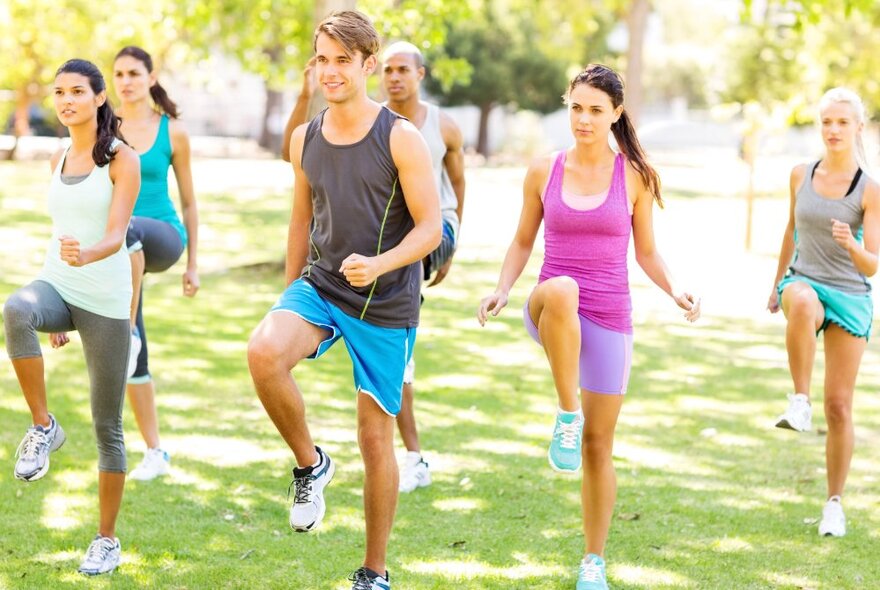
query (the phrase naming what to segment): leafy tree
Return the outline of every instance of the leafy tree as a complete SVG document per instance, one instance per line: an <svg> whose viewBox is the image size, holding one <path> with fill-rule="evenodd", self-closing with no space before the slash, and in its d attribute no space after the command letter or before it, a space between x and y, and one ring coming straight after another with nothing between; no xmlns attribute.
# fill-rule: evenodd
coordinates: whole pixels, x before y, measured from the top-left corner
<svg viewBox="0 0 880 590"><path fill-rule="evenodd" d="M456 83L447 89L433 76L428 79L428 89L447 105L474 104L480 109L480 116L477 152L488 155L488 119L490 111L497 105L514 105L521 108L549 112L558 108L561 103L560 96L565 88L567 62L544 54L535 47L536 30L525 20L495 18L489 9L483 15L447 28L446 47L448 57L465 59L474 69L469 81Z"/></svg>

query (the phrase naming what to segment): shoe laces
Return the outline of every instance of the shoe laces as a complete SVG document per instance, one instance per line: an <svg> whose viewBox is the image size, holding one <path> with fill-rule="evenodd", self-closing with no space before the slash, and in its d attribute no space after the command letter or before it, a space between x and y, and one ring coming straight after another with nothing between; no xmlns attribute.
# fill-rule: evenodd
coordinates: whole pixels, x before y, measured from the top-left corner
<svg viewBox="0 0 880 590"><path fill-rule="evenodd" d="M602 567L596 562L591 560L589 561L583 561L581 564L579 574L579 580L589 582L600 582L602 579Z"/></svg>
<svg viewBox="0 0 880 590"><path fill-rule="evenodd" d="M16 451L16 455L26 460L33 460L39 455L41 451L49 446L49 440L46 432L42 432L34 428L28 430L24 438Z"/></svg>
<svg viewBox="0 0 880 590"><path fill-rule="evenodd" d="M294 489L294 504L307 504L311 502L312 491L312 486L316 478L316 476L310 473L301 477L295 477L288 488L288 499L289 499L291 487Z"/></svg>
<svg viewBox="0 0 880 590"><path fill-rule="evenodd" d="M372 580L367 573L366 568L362 567L351 573L348 579L354 583L351 590L372 590L373 585Z"/></svg>
<svg viewBox="0 0 880 590"><path fill-rule="evenodd" d="M554 435L560 437L560 447L567 449L576 449L578 437L581 435L581 421L577 420L571 423L558 422Z"/></svg>
<svg viewBox="0 0 880 590"><path fill-rule="evenodd" d="M98 562L104 561L108 553L114 548L115 544L111 539L104 537L99 537L92 541L87 551L86 557L87 561Z"/></svg>

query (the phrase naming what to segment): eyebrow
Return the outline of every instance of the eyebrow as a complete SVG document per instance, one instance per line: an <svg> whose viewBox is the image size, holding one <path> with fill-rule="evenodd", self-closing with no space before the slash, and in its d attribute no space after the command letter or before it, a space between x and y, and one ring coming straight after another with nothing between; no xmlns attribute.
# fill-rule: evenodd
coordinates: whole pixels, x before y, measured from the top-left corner
<svg viewBox="0 0 880 590"><path fill-rule="evenodd" d="M85 87L85 85L76 85L69 88L73 89L84 89ZM58 89L64 89L64 87L60 86L57 86L53 87L57 90Z"/></svg>

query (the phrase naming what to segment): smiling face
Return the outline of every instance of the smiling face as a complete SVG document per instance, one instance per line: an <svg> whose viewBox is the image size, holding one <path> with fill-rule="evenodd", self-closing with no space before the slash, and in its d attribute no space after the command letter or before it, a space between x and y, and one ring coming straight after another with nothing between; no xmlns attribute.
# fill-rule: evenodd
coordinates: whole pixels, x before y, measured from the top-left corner
<svg viewBox="0 0 880 590"><path fill-rule="evenodd" d="M607 143L611 125L618 120L623 110L623 105L614 107L610 96L603 91L586 84L579 84L572 89L568 97L569 115L572 133L577 143L589 145L597 141Z"/></svg>
<svg viewBox="0 0 880 590"><path fill-rule="evenodd" d="M122 103L131 103L148 99L150 89L156 82L155 74L148 71L143 61L129 55L122 55L114 63L113 75L114 87L117 96Z"/></svg>
<svg viewBox="0 0 880 590"><path fill-rule="evenodd" d="M391 102L404 102L413 96L418 94L420 84L425 74L425 67L419 67L416 55L409 53L399 53L385 57L382 71L382 77L383 87Z"/></svg>
<svg viewBox="0 0 880 590"><path fill-rule="evenodd" d="M364 59L360 51L356 51L350 54L346 51L343 45L325 33L321 33L316 40L316 77L323 94L328 103L341 104L354 100L365 94L366 80L376 67L376 56L372 55Z"/></svg>
<svg viewBox="0 0 880 590"><path fill-rule="evenodd" d="M65 72L56 76L54 86L54 105L59 121L68 128L86 123L97 118L97 109L106 101L106 92L95 93L90 86L89 78L81 74L69 72Z"/></svg>
<svg viewBox="0 0 880 590"><path fill-rule="evenodd" d="M862 130L864 125L859 119L855 108L851 103L840 101L831 102L821 110L821 132L823 141L828 152L844 152L853 150L858 135Z"/></svg>

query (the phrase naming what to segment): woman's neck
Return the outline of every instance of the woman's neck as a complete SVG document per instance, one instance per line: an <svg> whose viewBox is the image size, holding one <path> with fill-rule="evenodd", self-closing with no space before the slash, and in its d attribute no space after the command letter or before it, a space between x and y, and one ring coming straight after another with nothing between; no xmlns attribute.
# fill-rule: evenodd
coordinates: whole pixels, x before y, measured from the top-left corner
<svg viewBox="0 0 880 590"><path fill-rule="evenodd" d="M118 110L118 116L124 120L134 121L139 120L149 120L154 116L155 111L151 104L146 100L142 100L134 102L123 103Z"/></svg>
<svg viewBox="0 0 880 590"><path fill-rule="evenodd" d="M858 168L859 165L852 150L836 152L829 153L827 151L822 162L822 167L829 172L851 172Z"/></svg>
<svg viewBox="0 0 880 590"><path fill-rule="evenodd" d="M71 146L70 151L76 154L80 154L92 151L97 140L97 121L93 120L86 123L68 128L71 140Z"/></svg>
<svg viewBox="0 0 880 590"><path fill-rule="evenodd" d="M603 164L610 158L614 158L615 154L607 142L595 142L588 145L575 145L571 156L574 162L578 165L590 167Z"/></svg>

